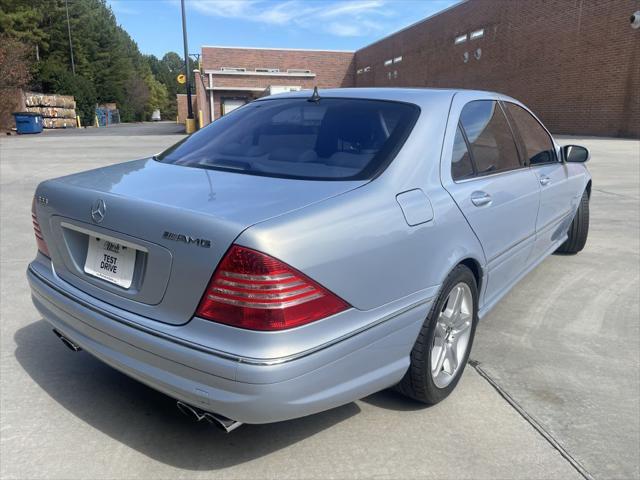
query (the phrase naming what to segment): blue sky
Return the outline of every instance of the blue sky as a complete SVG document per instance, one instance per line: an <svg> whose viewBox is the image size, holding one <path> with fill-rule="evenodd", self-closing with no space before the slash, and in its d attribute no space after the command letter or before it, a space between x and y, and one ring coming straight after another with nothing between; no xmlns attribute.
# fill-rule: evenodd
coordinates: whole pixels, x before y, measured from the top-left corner
<svg viewBox="0 0 640 480"><path fill-rule="evenodd" d="M459 0L186 0L190 53L198 53L202 45L242 46L355 50L419 20L456 4ZM159 57L172 50L182 54L182 38L179 0L107 0L120 24L138 44L142 52L153 54Z"/></svg>

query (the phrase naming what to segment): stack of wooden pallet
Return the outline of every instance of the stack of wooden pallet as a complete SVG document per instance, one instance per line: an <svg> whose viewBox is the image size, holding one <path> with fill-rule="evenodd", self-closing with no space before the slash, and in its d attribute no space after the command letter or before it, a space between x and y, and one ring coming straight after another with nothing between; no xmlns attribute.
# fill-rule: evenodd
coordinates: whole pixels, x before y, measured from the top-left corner
<svg viewBox="0 0 640 480"><path fill-rule="evenodd" d="M75 101L73 96L61 95L53 95L30 92L25 92L25 102L27 107L27 111L41 114L43 118L43 124L45 128L75 128L77 125L76 120Z"/></svg>

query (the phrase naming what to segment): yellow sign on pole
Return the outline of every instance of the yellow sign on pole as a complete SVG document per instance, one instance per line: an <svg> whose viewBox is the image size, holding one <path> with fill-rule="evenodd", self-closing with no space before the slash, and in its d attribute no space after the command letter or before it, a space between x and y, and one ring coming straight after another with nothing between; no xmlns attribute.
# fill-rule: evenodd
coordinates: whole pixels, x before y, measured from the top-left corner
<svg viewBox="0 0 640 480"><path fill-rule="evenodd" d="M180 84L185 84L186 82L186 76L183 74L179 74L177 77L177 82Z"/></svg>

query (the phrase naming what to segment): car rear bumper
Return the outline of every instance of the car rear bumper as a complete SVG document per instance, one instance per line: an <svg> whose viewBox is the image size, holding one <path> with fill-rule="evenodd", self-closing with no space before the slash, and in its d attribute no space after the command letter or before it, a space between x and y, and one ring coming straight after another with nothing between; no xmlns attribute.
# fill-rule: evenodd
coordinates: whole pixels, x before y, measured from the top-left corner
<svg viewBox="0 0 640 480"><path fill-rule="evenodd" d="M49 276L34 262L27 271L34 304L41 314L59 332L105 363L151 387L181 401L244 423L269 423L308 415L344 404L393 385L401 379L409 365L409 354L431 303L431 298L415 303L378 322L374 326L306 354L293 357L249 359L240 354L213 350L161 331L123 322L102 309L100 300L82 298L52 272Z"/></svg>

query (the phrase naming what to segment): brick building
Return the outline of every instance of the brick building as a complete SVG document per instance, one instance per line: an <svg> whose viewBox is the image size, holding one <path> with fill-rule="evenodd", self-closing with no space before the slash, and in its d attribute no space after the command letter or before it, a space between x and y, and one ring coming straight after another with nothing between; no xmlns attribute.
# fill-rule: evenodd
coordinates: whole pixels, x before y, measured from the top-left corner
<svg viewBox="0 0 640 480"><path fill-rule="evenodd" d="M354 52L345 51L226 47L202 46L201 71L195 73L195 84L196 88L195 101L197 111L201 111L204 123L209 123L211 114L216 118L260 96L288 91L313 88L316 84L319 88L338 87L350 87L354 85ZM186 98L179 98L179 119L182 112L186 112Z"/></svg>
<svg viewBox="0 0 640 480"><path fill-rule="evenodd" d="M640 8L639 0L543 0L515 1L469 0L399 31L355 52L217 47L202 46L202 74L196 74L197 105L207 124L212 111L215 118L243 103L259 96L289 89L320 87L452 87L495 90L515 97L531 107L554 133L640 137L640 30L630 28L629 17Z"/></svg>

